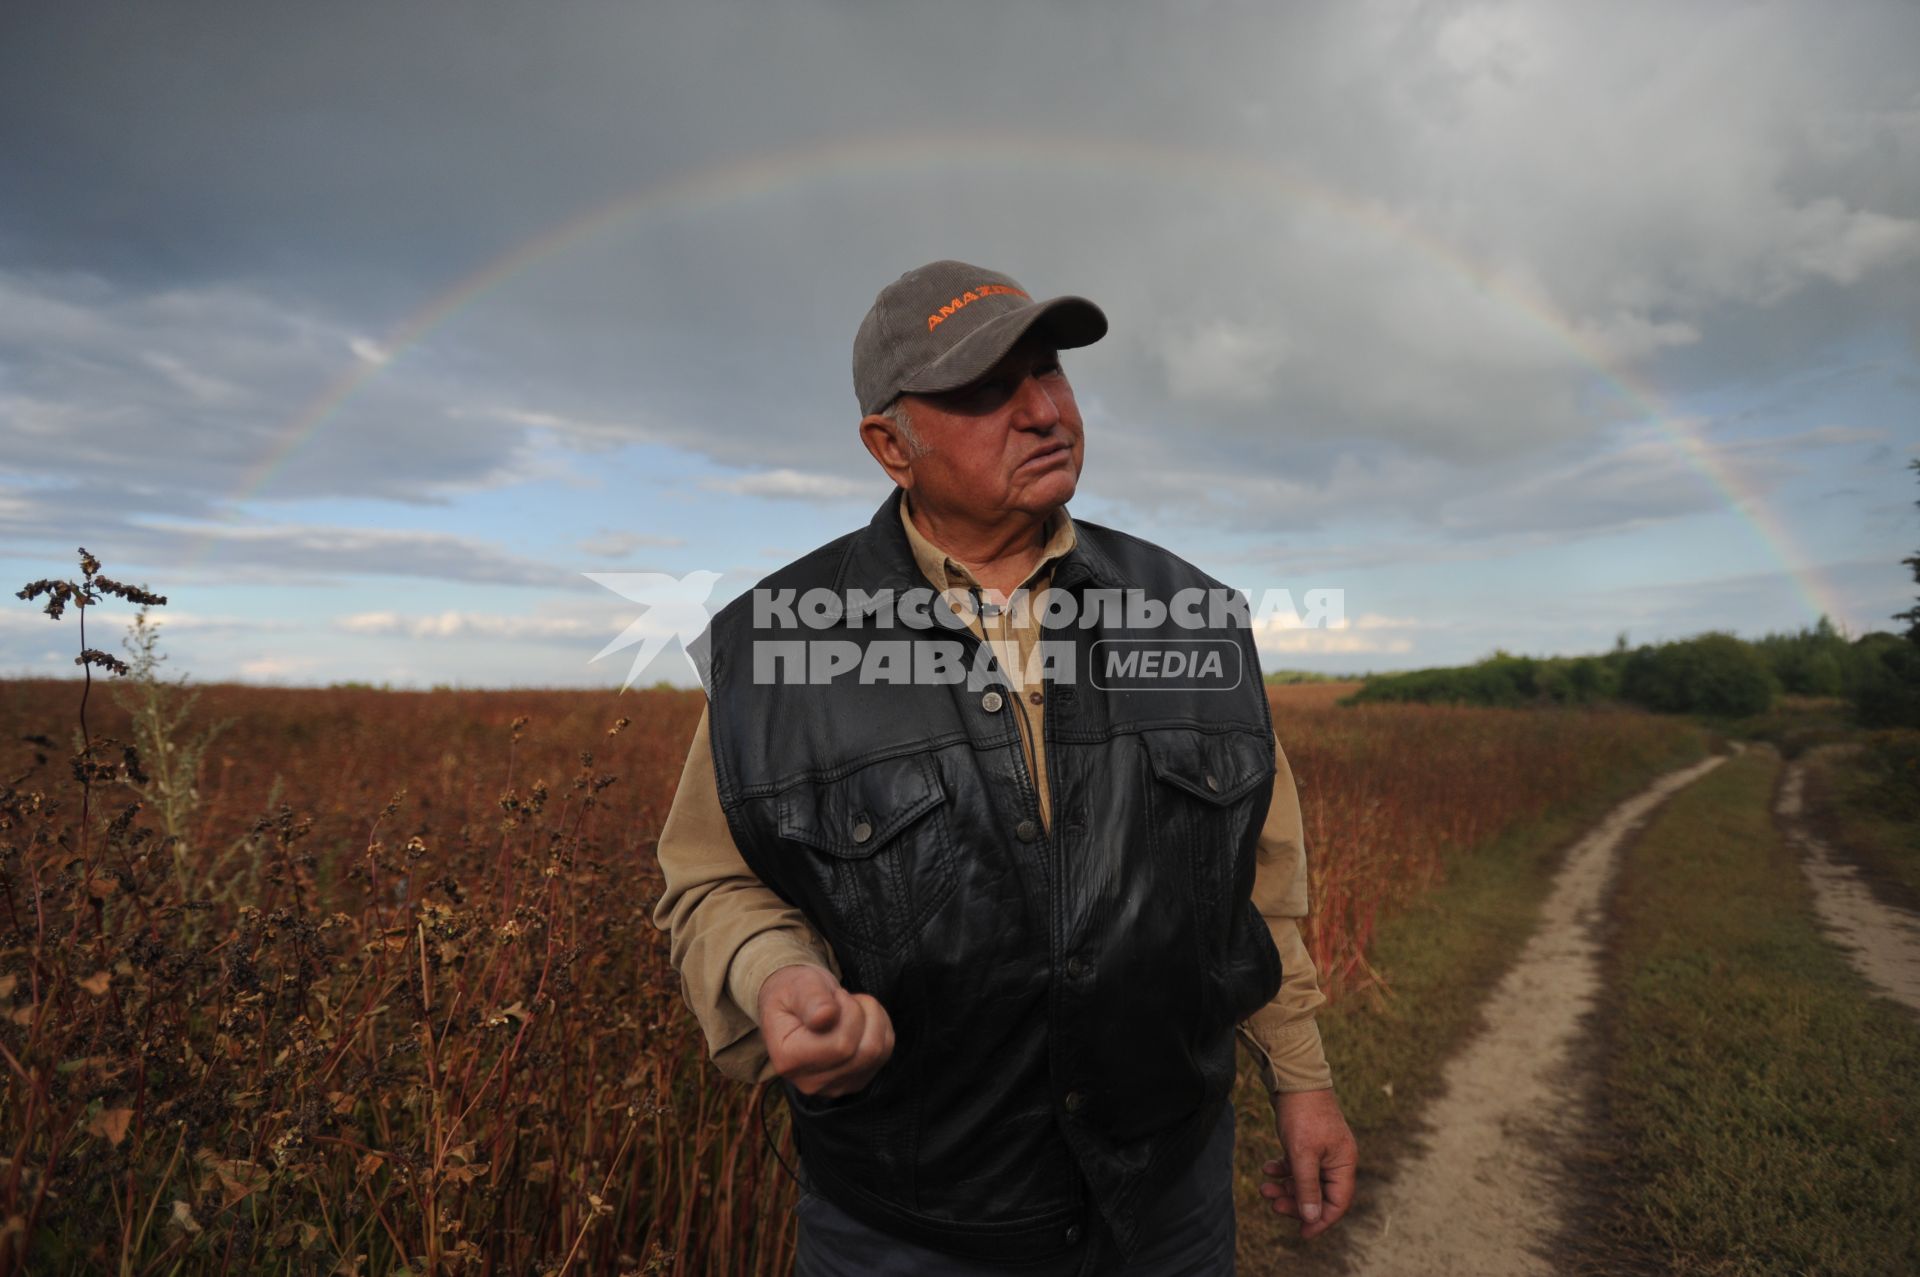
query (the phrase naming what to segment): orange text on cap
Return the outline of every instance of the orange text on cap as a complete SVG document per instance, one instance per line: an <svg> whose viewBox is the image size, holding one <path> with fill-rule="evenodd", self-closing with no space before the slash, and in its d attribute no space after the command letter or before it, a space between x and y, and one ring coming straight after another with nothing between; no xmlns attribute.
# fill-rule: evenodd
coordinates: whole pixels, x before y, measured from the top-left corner
<svg viewBox="0 0 1920 1277"><path fill-rule="evenodd" d="M932 331L947 317L982 297L1000 294L1009 294L1021 297L1030 297L1024 291L1008 285L986 284L965 292L929 315L927 321L928 330Z"/></svg>

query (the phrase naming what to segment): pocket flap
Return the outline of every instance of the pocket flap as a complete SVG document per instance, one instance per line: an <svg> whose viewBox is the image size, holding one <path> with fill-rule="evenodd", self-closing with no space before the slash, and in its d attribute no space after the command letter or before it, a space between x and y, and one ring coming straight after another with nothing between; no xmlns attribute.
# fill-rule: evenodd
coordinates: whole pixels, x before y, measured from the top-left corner
<svg viewBox="0 0 1920 1277"><path fill-rule="evenodd" d="M1210 733L1192 729L1156 729L1142 733L1155 777L1212 804L1225 805L1236 801L1277 772L1271 740L1240 731Z"/></svg>
<svg viewBox="0 0 1920 1277"><path fill-rule="evenodd" d="M856 859L870 857L896 835L946 798L931 761L922 754L873 762L833 781L803 782L784 791L779 798L780 834L838 857Z"/></svg>

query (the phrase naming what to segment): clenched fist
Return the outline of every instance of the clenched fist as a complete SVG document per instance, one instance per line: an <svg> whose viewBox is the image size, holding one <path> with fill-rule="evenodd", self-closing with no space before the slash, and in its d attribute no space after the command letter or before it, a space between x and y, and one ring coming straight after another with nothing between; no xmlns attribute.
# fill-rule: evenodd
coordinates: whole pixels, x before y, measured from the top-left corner
<svg viewBox="0 0 1920 1277"><path fill-rule="evenodd" d="M827 969L805 964L782 967L766 979L759 994L759 1023L773 1068L805 1095L831 1098L843 1096L863 1088L889 1059L895 1046L894 1030L886 1010L870 995L848 993Z"/></svg>

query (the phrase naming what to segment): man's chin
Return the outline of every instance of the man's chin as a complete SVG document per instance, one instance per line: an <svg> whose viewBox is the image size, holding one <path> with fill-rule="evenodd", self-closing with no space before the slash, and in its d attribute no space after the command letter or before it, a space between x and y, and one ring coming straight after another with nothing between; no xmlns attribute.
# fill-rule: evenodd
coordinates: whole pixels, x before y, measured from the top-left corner
<svg viewBox="0 0 1920 1277"><path fill-rule="evenodd" d="M1020 508L1036 514L1048 513L1072 500L1077 488L1077 474L1069 470L1064 470L1040 476L1024 487L1019 504Z"/></svg>

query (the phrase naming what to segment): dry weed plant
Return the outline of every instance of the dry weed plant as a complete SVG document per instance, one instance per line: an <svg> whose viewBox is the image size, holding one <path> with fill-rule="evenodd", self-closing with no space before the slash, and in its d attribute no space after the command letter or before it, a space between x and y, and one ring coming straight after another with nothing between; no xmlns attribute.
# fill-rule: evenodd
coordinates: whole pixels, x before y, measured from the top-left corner
<svg viewBox="0 0 1920 1277"><path fill-rule="evenodd" d="M183 685L159 680L154 635L143 615L129 637L133 665L85 645L86 612L108 595L150 608L166 599L109 579L83 549L79 579L34 581L19 592L58 621L71 606L82 622L79 738L61 774L50 735L33 733L31 760L0 776L0 1156L0 1271L51 1274L747 1274L783 1271L792 1246L781 1208L792 1199L754 1122L756 1093L721 1080L708 1064L648 915L658 877L636 863L635 812L599 819L614 777L581 748L572 775L556 785L512 775L529 719L519 716L505 732L506 778L491 819L412 821L398 792L347 842L343 815L274 803L225 837L201 800L217 726L194 730ZM135 679L121 707L136 745L94 733L88 717L93 667ZM294 759L310 724L289 720L269 744ZM442 794L473 761L452 749L441 756Z"/></svg>

